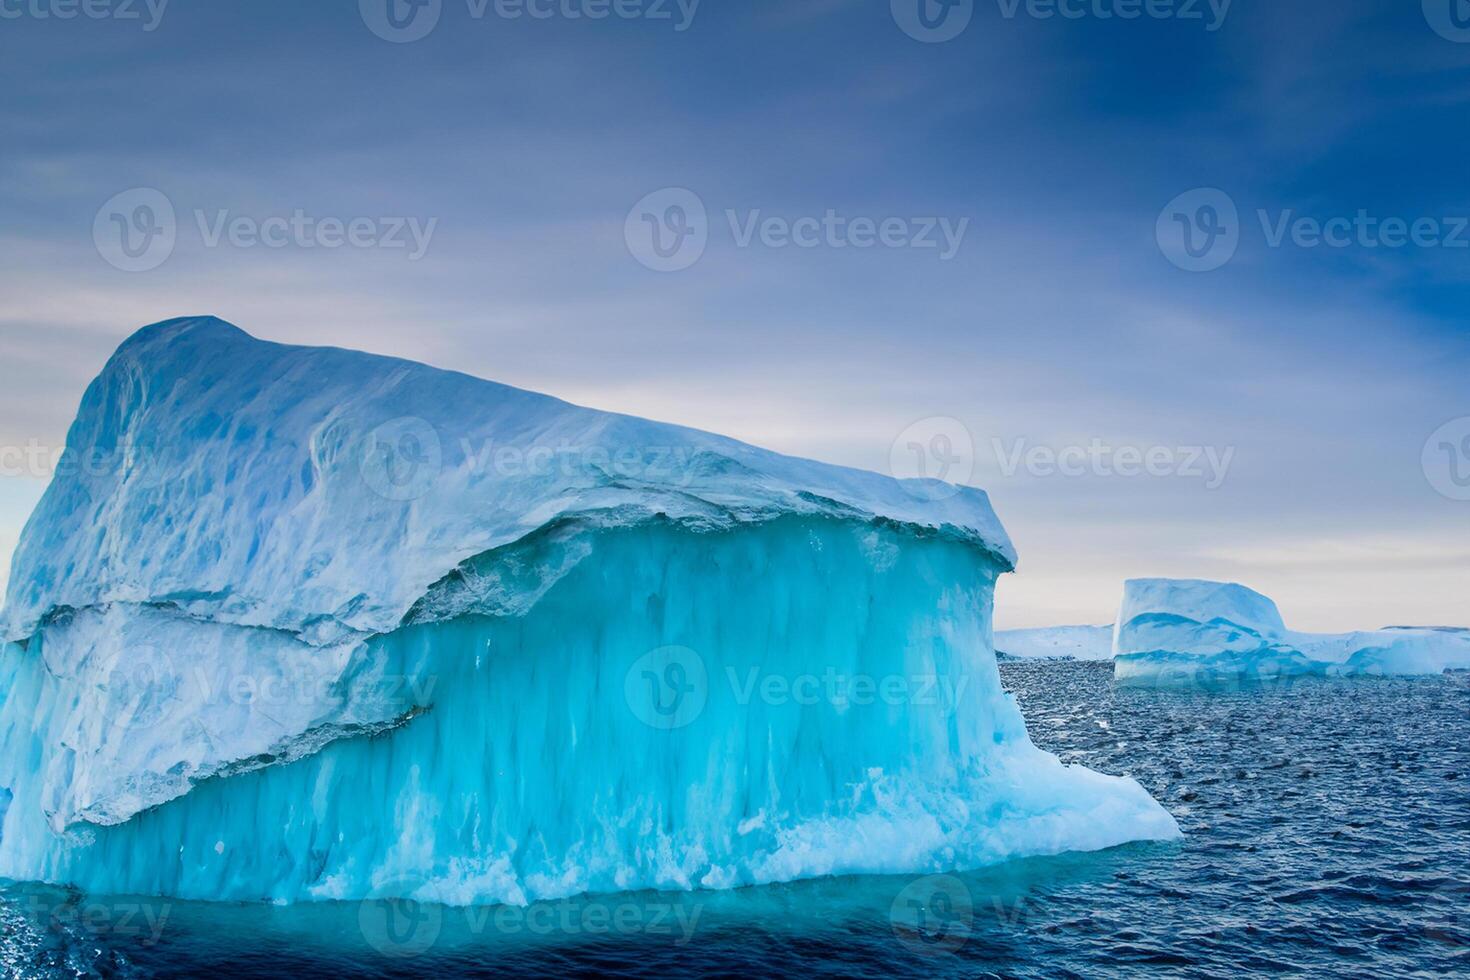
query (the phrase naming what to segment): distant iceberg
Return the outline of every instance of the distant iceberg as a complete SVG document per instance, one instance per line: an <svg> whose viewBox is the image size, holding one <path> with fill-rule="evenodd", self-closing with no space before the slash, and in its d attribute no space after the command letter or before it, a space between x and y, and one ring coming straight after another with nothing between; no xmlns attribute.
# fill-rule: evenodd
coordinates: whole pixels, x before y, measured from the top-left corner
<svg viewBox="0 0 1470 980"><path fill-rule="evenodd" d="M1306 676L1416 676L1470 668L1470 631L1451 628L1396 628L1339 634L1313 634L1288 630L1274 601L1240 584L1193 580L1138 579L1127 581L1114 639L1115 679L1128 684L1165 686L1265 681Z"/></svg>
<svg viewBox="0 0 1470 980"><path fill-rule="evenodd" d="M1114 626L1063 626L997 631L995 635L995 647L998 656L1020 659L1069 659L1095 661L1110 660L1113 655Z"/></svg>
<svg viewBox="0 0 1470 980"><path fill-rule="evenodd" d="M1016 555L984 492L928 481L904 481L775 454L708 433L602 412L427 366L352 352L266 344L219 320L199 317L153 325L125 342L86 393L60 468L16 550L0 636L0 877L70 883L98 892L277 902L401 895L449 903L516 902L633 888L719 888L832 874L929 872L1179 835L1175 822L1135 781L1065 765L1033 745L992 655L993 585Z"/></svg>

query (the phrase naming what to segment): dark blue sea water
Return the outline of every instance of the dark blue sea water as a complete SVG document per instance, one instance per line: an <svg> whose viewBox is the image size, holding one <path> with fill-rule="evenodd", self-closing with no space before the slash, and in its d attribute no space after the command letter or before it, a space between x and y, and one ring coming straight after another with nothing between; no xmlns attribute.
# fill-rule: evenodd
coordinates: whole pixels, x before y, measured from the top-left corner
<svg viewBox="0 0 1470 980"><path fill-rule="evenodd" d="M12 886L0 905L0 953L7 976L190 976L395 977L536 975L889 977L902 976L1094 977L1293 975L1319 977L1470 975L1470 675L1417 680L1312 681L1266 688L1163 692L1115 688L1108 664L1011 662L1001 672L1021 701L1035 740L1070 761L1136 777L1177 816L1186 837L1181 843L1128 846L1101 853L1022 861L976 873L906 878L848 878L719 893L620 895L513 909L466 910L370 903L288 907L228 906L84 895L62 889Z"/></svg>

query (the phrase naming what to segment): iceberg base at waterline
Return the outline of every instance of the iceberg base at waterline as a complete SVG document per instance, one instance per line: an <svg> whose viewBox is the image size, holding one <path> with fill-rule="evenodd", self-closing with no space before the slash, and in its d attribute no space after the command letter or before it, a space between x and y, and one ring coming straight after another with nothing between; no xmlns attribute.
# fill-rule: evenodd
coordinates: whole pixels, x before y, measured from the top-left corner
<svg viewBox="0 0 1470 980"><path fill-rule="evenodd" d="M380 680L382 700L397 701L402 723L335 741L297 760L258 759L252 770L214 775L175 798L109 826L77 821L58 833L45 818L50 794L76 758L62 734L72 723L67 678L47 671L47 647L80 620L49 625L25 647L10 645L0 663L0 782L10 793L0 841L0 875L75 884L92 891L231 900L299 901L401 894L448 904L533 901L590 891L714 888L852 873L914 873L978 867L1010 858L1178 837L1175 821L1134 781L1063 764L1031 743L1013 698L1003 691L989 645L992 588L1000 568L967 544L832 520L791 517L753 528L699 533L670 524L598 531L576 538L581 559L521 617L463 614L451 620L411 625L372 640L363 656L372 669L348 671ZM199 688L180 649L165 685L174 698L116 718L118 742L223 714L242 688ZM496 562L563 564L567 538L549 534ZM288 684L248 689L255 699L313 698ZM474 589L477 572L469 564L438 586L440 592ZM273 651L263 651L273 677L290 677Z"/></svg>

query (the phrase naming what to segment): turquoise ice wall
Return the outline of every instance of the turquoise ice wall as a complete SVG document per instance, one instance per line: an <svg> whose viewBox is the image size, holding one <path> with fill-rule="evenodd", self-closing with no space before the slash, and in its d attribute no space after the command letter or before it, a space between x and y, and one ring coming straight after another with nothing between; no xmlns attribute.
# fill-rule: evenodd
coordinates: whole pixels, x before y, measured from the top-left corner
<svg viewBox="0 0 1470 980"><path fill-rule="evenodd" d="M1066 766L1030 745L1020 713L1002 688L991 647L991 607L997 566L973 546L888 526L793 517L739 530L699 533L666 524L595 532L587 555L520 617L467 616L405 627L370 644L408 720L388 732L340 740L306 759L206 781L185 796L110 827L79 826L59 837L45 823L42 776L68 747L47 742L36 708L59 700L40 657L50 628L0 659L0 784L11 794L0 834L0 875L72 883L97 891L229 900L294 901L402 894L451 903L520 902L587 891L731 886L828 874L952 869L1034 854L1178 835L1172 819L1133 781ZM515 557L530 574L562 557L532 549Z"/></svg>

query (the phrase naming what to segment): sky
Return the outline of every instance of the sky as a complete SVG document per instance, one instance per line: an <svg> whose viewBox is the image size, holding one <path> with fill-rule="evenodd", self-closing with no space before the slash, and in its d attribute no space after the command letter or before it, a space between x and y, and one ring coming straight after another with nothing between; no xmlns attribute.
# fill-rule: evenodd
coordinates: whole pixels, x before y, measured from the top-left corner
<svg viewBox="0 0 1470 980"><path fill-rule="evenodd" d="M267 340L355 348L420 360L603 408L706 428L789 453L901 475L920 472L985 487L1016 543L1021 565L997 589L998 628L1111 622L1129 576L1238 580L1275 597L1293 628L1334 631L1397 624L1470 625L1470 184L1470 6L1463 0L781 0L328 0L0 0L0 526L0 577L86 386L121 340L143 325L179 315L216 314Z"/></svg>

